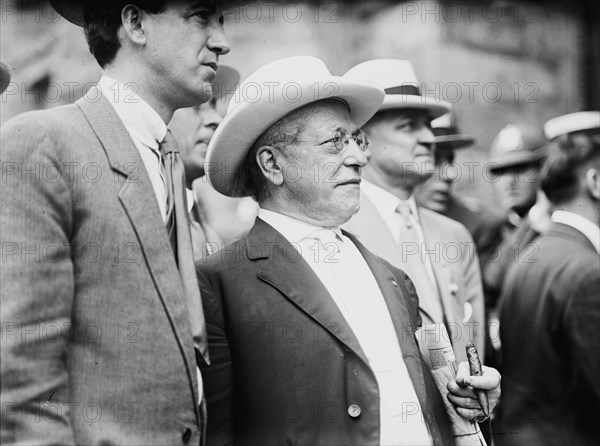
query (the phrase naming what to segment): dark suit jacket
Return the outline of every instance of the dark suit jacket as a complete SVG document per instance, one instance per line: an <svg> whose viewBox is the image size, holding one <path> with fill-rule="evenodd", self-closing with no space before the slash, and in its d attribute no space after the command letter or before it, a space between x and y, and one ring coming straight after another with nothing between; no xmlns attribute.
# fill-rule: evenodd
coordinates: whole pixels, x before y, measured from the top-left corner
<svg viewBox="0 0 600 446"><path fill-rule="evenodd" d="M379 445L379 399L376 378L355 336L329 293L310 267L282 235L262 220L258 219L247 236L197 264L208 325L212 365L203 371L208 403L208 444L277 445L287 444L310 445ZM420 355L413 332L420 323L416 298L412 284L406 275L373 255L353 239L372 271L386 300L400 343L404 359L436 445L453 443L441 397ZM360 407L360 416L352 417L349 408L353 405Z"/></svg>
<svg viewBox="0 0 600 446"><path fill-rule="evenodd" d="M464 225L471 235L476 246L481 264L483 261L500 242L502 237L501 230L505 220L505 217L501 215L496 215L486 209L476 210L472 209L459 199L455 197L451 197L448 202L448 206L444 215Z"/></svg>
<svg viewBox="0 0 600 446"><path fill-rule="evenodd" d="M529 263L519 263L510 270L501 299L500 325L504 368L499 422L496 427L498 445L586 445L598 444L598 415L600 411L600 278L600 257L586 237L572 227L554 223L546 234L537 238L538 251Z"/></svg>
<svg viewBox="0 0 600 446"><path fill-rule="evenodd" d="M3 173L1 217L3 254L2 269L1 314L3 333L1 360L2 443L79 445L146 444L200 444L196 365L188 312L176 263L151 182L135 145L107 99L95 97L55 109L24 114L10 120L1 129L1 157Z"/></svg>

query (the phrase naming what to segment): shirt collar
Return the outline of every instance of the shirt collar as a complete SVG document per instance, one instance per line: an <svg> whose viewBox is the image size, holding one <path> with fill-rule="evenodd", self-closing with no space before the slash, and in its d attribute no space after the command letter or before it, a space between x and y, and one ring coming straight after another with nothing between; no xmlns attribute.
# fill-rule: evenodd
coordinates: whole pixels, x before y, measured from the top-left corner
<svg viewBox="0 0 600 446"><path fill-rule="evenodd" d="M553 222L564 224L576 229L588 238L598 253L600 253L600 227L584 217L572 212L561 210L555 210L552 215L551 218Z"/></svg>
<svg viewBox="0 0 600 446"><path fill-rule="evenodd" d="M117 81L107 76L103 76L98 83L103 95L113 106L117 114L134 140L139 142L153 149L158 149L159 143L165 138L167 131L167 126L158 113L145 101L131 89L127 85Z"/></svg>
<svg viewBox="0 0 600 446"><path fill-rule="evenodd" d="M404 202L407 203L415 219L419 222L419 215L414 195L412 195L406 200L402 200L383 188L374 184L363 178L361 182L361 190L373 204L385 220L386 220L394 215L399 205Z"/></svg>
<svg viewBox="0 0 600 446"><path fill-rule="evenodd" d="M341 231L339 227L320 227L277 212L261 208L260 207L258 215L261 219L270 225L282 234L286 239L292 243L297 243L306 238L312 233L320 229L330 229L342 240L343 240Z"/></svg>

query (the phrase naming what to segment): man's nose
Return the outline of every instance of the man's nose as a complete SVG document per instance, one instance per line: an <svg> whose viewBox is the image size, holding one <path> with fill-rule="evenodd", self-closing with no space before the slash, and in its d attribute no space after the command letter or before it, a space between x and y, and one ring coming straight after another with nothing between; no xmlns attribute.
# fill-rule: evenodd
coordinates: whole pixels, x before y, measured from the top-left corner
<svg viewBox="0 0 600 446"><path fill-rule="evenodd" d="M363 168L367 163L367 159L366 154L351 137L348 141L349 146L347 149L345 157L344 162L347 166L353 166Z"/></svg>
<svg viewBox="0 0 600 446"><path fill-rule="evenodd" d="M444 163L439 167L440 171L440 177L444 182L452 183L456 181L458 177L458 170L457 166L453 163Z"/></svg>
<svg viewBox="0 0 600 446"><path fill-rule="evenodd" d="M211 126L216 128L220 123L221 123L222 119L221 115L217 112L215 108L211 107L202 118L202 122L204 126Z"/></svg>
<svg viewBox="0 0 600 446"><path fill-rule="evenodd" d="M218 55L224 55L230 52L230 45L225 35L224 31L223 26L219 24L212 27L211 33L207 42L207 46L209 50L210 50Z"/></svg>
<svg viewBox="0 0 600 446"><path fill-rule="evenodd" d="M424 125L417 131L417 136L419 144L424 146L431 150L433 150L435 142L435 137L428 125Z"/></svg>

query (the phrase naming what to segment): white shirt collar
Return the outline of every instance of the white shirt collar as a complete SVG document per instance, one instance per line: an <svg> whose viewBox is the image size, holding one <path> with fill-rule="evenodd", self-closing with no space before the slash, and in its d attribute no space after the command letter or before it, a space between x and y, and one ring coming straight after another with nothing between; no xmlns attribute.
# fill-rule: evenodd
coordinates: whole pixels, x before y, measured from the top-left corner
<svg viewBox="0 0 600 446"><path fill-rule="evenodd" d="M158 113L145 101L130 88L128 88L127 84L123 84L107 76L103 76L98 83L103 95L113 106L117 114L122 121L132 138L153 149L158 149L159 143L165 138L167 131L167 126Z"/></svg>
<svg viewBox="0 0 600 446"><path fill-rule="evenodd" d="M296 243L299 242L317 230L322 229L330 229L342 240L343 240L341 231L339 227L320 227L271 210L260 208L257 216L270 225L283 235L286 239L292 243Z"/></svg>
<svg viewBox="0 0 600 446"><path fill-rule="evenodd" d="M580 232L588 238L598 253L600 253L600 227L584 217L572 212L561 210L555 210L552 215L551 218L553 222L564 224L572 227Z"/></svg>
<svg viewBox="0 0 600 446"><path fill-rule="evenodd" d="M406 202L411 210L414 218L419 222L419 215L414 195L411 195L406 201L402 200L383 188L374 184L363 178L361 184L361 190L373 204L383 218L385 220L394 215L399 204Z"/></svg>

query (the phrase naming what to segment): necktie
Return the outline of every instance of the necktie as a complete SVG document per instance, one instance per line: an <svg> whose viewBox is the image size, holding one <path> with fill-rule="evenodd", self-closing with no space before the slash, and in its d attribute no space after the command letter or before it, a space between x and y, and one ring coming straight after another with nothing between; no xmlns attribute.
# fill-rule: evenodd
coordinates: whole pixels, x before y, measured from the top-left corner
<svg viewBox="0 0 600 446"><path fill-rule="evenodd" d="M185 185L185 176L183 163L177 145L169 129L165 138L160 144L160 150L162 155L166 178L167 194L167 229L181 278L189 312L192 332L195 347L206 362L210 363L208 353L207 337L205 319L196 275L195 268Z"/></svg>
<svg viewBox="0 0 600 446"><path fill-rule="evenodd" d="M415 283L417 290L421 309L425 311L434 322L444 322L443 312L436 279L432 268L430 264L424 241L418 234L419 224L407 202L403 202L398 205L396 210L403 218L404 226L401 230L400 235L400 243L403 257L408 265L407 272L412 273L411 277Z"/></svg>

